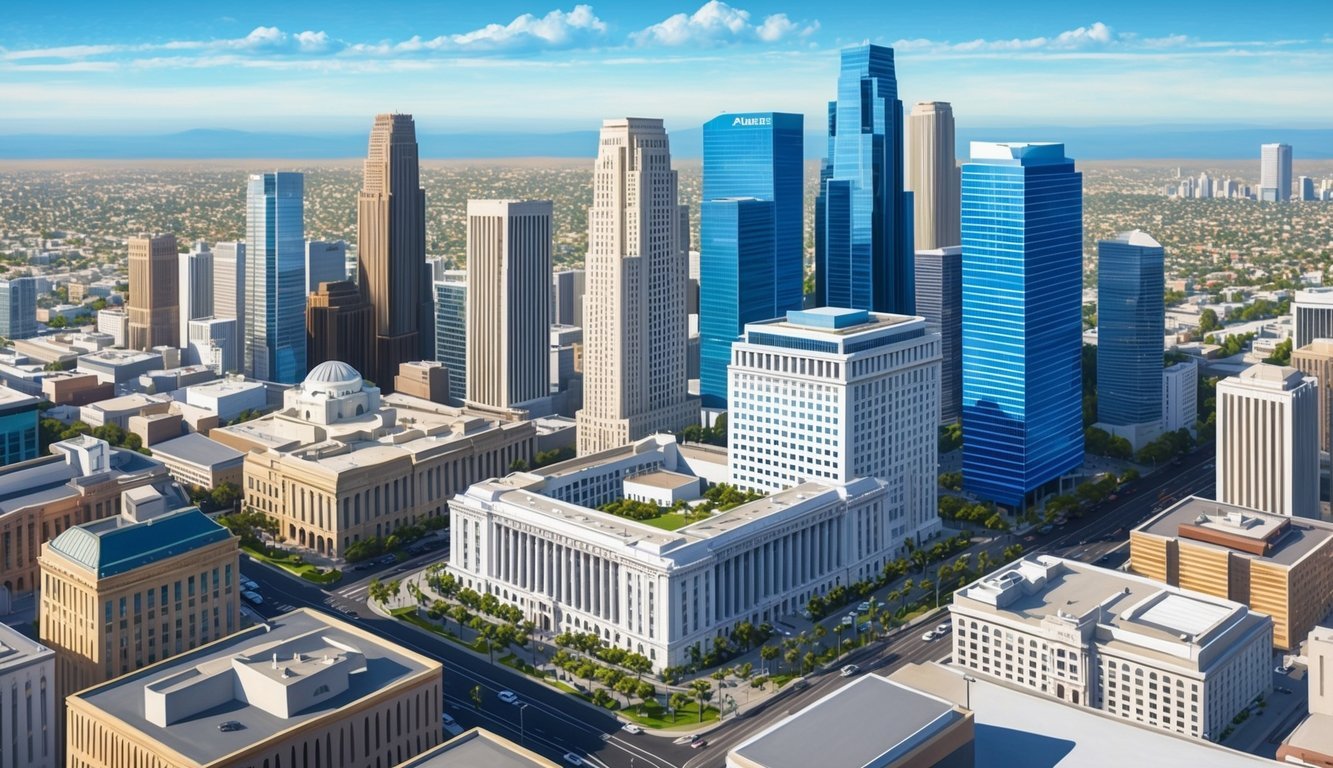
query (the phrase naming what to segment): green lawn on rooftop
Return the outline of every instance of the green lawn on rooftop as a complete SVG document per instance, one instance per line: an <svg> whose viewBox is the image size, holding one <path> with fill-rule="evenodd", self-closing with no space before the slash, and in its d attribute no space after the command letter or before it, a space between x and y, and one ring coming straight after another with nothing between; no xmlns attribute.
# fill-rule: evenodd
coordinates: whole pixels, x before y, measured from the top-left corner
<svg viewBox="0 0 1333 768"><path fill-rule="evenodd" d="M696 521L691 519L685 515L680 513L666 513L657 517L640 520L638 521L650 526L670 531L673 531Z"/></svg>

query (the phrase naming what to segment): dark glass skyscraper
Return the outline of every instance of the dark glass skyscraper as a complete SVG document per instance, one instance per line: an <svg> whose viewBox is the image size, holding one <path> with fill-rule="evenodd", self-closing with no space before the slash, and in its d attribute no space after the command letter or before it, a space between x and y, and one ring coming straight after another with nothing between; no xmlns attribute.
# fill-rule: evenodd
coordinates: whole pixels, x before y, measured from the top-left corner
<svg viewBox="0 0 1333 768"><path fill-rule="evenodd" d="M892 48L867 44L843 49L836 101L829 102L828 155L822 166L815 213L816 304L913 315L915 311L913 254L914 250L912 193L904 191L902 102L898 98Z"/></svg>
<svg viewBox="0 0 1333 768"><path fill-rule="evenodd" d="M972 143L972 159L962 170L962 239L964 484L967 491L1014 508L1024 506L1031 492L1079 466L1083 460L1081 376L1082 205L1081 178L1061 144Z"/></svg>
<svg viewBox="0 0 1333 768"><path fill-rule="evenodd" d="M1098 422L1114 433L1126 437L1137 448L1161 432L1164 319L1164 251L1160 244L1145 233L1135 230L1098 244L1098 287L1097 404Z"/></svg>
<svg viewBox="0 0 1333 768"><path fill-rule="evenodd" d="M246 374L258 379L290 384L299 383L305 376L307 359L305 317L306 293L303 212L303 174L291 171L250 175L247 190L247 254L245 266L245 302L243 364Z"/></svg>
<svg viewBox="0 0 1333 768"><path fill-rule="evenodd" d="M722 114L704 125L704 164L700 232L700 391L704 407L726 408L727 374L732 342L742 334L745 324L785 316L786 311L801 309L803 298L803 234L802 211L803 179L803 115L780 113Z"/></svg>

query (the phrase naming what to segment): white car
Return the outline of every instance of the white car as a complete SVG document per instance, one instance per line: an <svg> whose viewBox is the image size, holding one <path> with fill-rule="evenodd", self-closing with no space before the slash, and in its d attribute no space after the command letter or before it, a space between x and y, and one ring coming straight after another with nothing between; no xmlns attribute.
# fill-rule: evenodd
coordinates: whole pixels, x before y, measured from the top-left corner
<svg viewBox="0 0 1333 768"><path fill-rule="evenodd" d="M255 605L262 605L264 601L262 597L257 592L250 590L246 590L241 593L243 597Z"/></svg>
<svg viewBox="0 0 1333 768"><path fill-rule="evenodd" d="M945 622L938 625L934 630L937 635L941 636L947 634L951 631L951 622Z"/></svg>
<svg viewBox="0 0 1333 768"><path fill-rule="evenodd" d="M633 723L627 723L622 726L622 729L626 732L632 734L639 734L643 733L643 728Z"/></svg>
<svg viewBox="0 0 1333 768"><path fill-rule="evenodd" d="M443 730L451 736L457 736L463 733L463 728L447 713L441 716Z"/></svg>
<svg viewBox="0 0 1333 768"><path fill-rule="evenodd" d="M840 673L840 677L849 677L857 674L860 670L858 666L854 664L848 664L841 668Z"/></svg>
<svg viewBox="0 0 1333 768"><path fill-rule="evenodd" d="M840 623L844 626L848 626L852 625L855 621L855 616L853 615L843 616Z"/></svg>
<svg viewBox="0 0 1333 768"><path fill-rule="evenodd" d="M585 765L585 761L578 755L572 752L567 752L563 755L563 759L567 764L575 766L581 766Z"/></svg>
<svg viewBox="0 0 1333 768"><path fill-rule="evenodd" d="M925 642L931 642L937 639L937 634L934 630L930 630L923 634L921 639Z"/></svg>
<svg viewBox="0 0 1333 768"><path fill-rule="evenodd" d="M497 698L506 703L513 705L519 704L519 698L514 692L507 690L502 690L497 693Z"/></svg>

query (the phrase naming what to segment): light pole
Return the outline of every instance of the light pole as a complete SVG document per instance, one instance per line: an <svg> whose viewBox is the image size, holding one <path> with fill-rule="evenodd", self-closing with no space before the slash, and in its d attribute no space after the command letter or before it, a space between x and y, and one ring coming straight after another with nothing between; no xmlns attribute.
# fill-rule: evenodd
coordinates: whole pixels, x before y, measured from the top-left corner
<svg viewBox="0 0 1333 768"><path fill-rule="evenodd" d="M520 719L520 746L524 746L525 736L525 710L529 705L526 703L520 703L519 707Z"/></svg>
<svg viewBox="0 0 1333 768"><path fill-rule="evenodd" d="M977 682L976 678L968 675L964 675L963 678L965 682L966 692L965 708L971 711L970 702L970 691L972 683Z"/></svg>

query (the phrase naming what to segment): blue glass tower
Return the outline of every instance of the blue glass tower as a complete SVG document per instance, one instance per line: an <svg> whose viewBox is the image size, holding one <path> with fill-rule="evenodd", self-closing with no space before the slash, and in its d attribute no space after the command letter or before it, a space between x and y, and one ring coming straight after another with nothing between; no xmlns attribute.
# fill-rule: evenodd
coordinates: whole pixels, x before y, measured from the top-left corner
<svg viewBox="0 0 1333 768"><path fill-rule="evenodd" d="M460 404L466 397L466 366L467 358L466 335L467 303L467 286L466 271L451 270L444 274L445 279L434 283L435 295L435 320L434 339L436 350L436 360L444 365L448 371L449 397Z"/></svg>
<svg viewBox="0 0 1333 768"><path fill-rule="evenodd" d="M7 339L24 339L36 336L37 332L36 313L36 280L31 277L19 277L0 282L0 337Z"/></svg>
<svg viewBox="0 0 1333 768"><path fill-rule="evenodd" d="M915 309L913 211L913 194L904 190L902 102L898 98L892 48L866 44L842 50L837 100L829 102L828 155L822 166L815 212L815 248L816 304L912 315Z"/></svg>
<svg viewBox="0 0 1333 768"><path fill-rule="evenodd" d="M962 169L963 469L965 490L1015 509L1027 505L1029 494L1080 465L1083 459L1081 374L1082 203L1080 175L1060 144L998 144L973 142L971 162Z"/></svg>
<svg viewBox="0 0 1333 768"><path fill-rule="evenodd" d="M247 191L247 255L245 267L245 292L244 367L247 375L263 380L292 384L303 381L307 360L305 318L306 294L304 227L303 222L303 174L291 171L250 175Z"/></svg>
<svg viewBox="0 0 1333 768"><path fill-rule="evenodd" d="M704 162L700 233L700 390L704 407L726 408L727 374L732 342L742 334L745 324L784 316L788 310L800 310L803 300L803 115L779 113L722 114L704 125Z"/></svg>
<svg viewBox="0 0 1333 768"><path fill-rule="evenodd" d="M1097 394L1098 422L1110 426L1146 425L1159 432L1162 415L1162 388L1164 317L1164 251L1160 244L1145 233L1134 230L1098 244L1098 299ZM1130 440L1137 447L1144 440ZM1143 435L1151 440L1151 431Z"/></svg>

